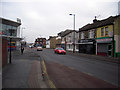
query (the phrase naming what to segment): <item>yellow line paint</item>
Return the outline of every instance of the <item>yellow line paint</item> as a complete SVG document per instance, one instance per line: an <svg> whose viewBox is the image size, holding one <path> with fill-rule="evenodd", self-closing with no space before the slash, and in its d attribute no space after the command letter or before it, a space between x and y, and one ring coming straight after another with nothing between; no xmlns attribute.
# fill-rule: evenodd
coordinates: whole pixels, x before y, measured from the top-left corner
<svg viewBox="0 0 120 90"><path fill-rule="evenodd" d="M55 88L57 90L57 89L53 83L50 79L47 73L47 71L44 60L42 60L42 62L44 73L45 73L49 83L51 88Z"/></svg>
<svg viewBox="0 0 120 90"><path fill-rule="evenodd" d="M67 67L70 69L74 70L74 68L72 67Z"/></svg>

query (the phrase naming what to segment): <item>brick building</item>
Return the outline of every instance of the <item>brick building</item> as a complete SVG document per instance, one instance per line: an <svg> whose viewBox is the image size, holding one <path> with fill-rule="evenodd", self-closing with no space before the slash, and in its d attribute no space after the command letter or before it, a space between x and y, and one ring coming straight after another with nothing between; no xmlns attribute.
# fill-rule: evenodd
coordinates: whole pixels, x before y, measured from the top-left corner
<svg viewBox="0 0 120 90"><path fill-rule="evenodd" d="M50 41L50 47L51 49L55 49L56 47L56 36L51 36L49 37Z"/></svg>
<svg viewBox="0 0 120 90"><path fill-rule="evenodd" d="M37 38L35 41L35 46L40 46L44 48L46 47L46 38Z"/></svg>

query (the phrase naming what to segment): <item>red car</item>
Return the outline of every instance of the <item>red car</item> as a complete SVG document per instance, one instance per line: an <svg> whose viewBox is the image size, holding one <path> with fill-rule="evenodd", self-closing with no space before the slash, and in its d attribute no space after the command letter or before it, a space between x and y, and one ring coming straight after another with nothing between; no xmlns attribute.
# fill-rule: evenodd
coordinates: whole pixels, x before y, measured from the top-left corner
<svg viewBox="0 0 120 90"><path fill-rule="evenodd" d="M56 53L62 54L66 54L66 51L62 48L57 48L53 51Z"/></svg>

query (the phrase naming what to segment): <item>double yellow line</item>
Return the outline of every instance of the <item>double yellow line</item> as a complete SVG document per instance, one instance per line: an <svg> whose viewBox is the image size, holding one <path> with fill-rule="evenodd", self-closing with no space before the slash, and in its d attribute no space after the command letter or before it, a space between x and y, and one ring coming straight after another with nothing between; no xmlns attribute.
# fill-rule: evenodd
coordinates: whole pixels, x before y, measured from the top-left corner
<svg viewBox="0 0 120 90"><path fill-rule="evenodd" d="M42 63L44 75L45 75L47 79L50 86L50 88L54 88L56 90L57 90L57 89L53 83L50 79L47 73L47 69L44 61L43 59L42 62L40 63Z"/></svg>

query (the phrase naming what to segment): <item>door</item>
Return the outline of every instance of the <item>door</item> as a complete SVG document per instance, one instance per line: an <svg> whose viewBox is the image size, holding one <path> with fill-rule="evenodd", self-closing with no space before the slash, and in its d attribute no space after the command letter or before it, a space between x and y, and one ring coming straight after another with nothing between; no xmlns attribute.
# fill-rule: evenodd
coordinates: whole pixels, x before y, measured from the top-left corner
<svg viewBox="0 0 120 90"><path fill-rule="evenodd" d="M112 47L111 44L108 44L108 56L111 56Z"/></svg>

